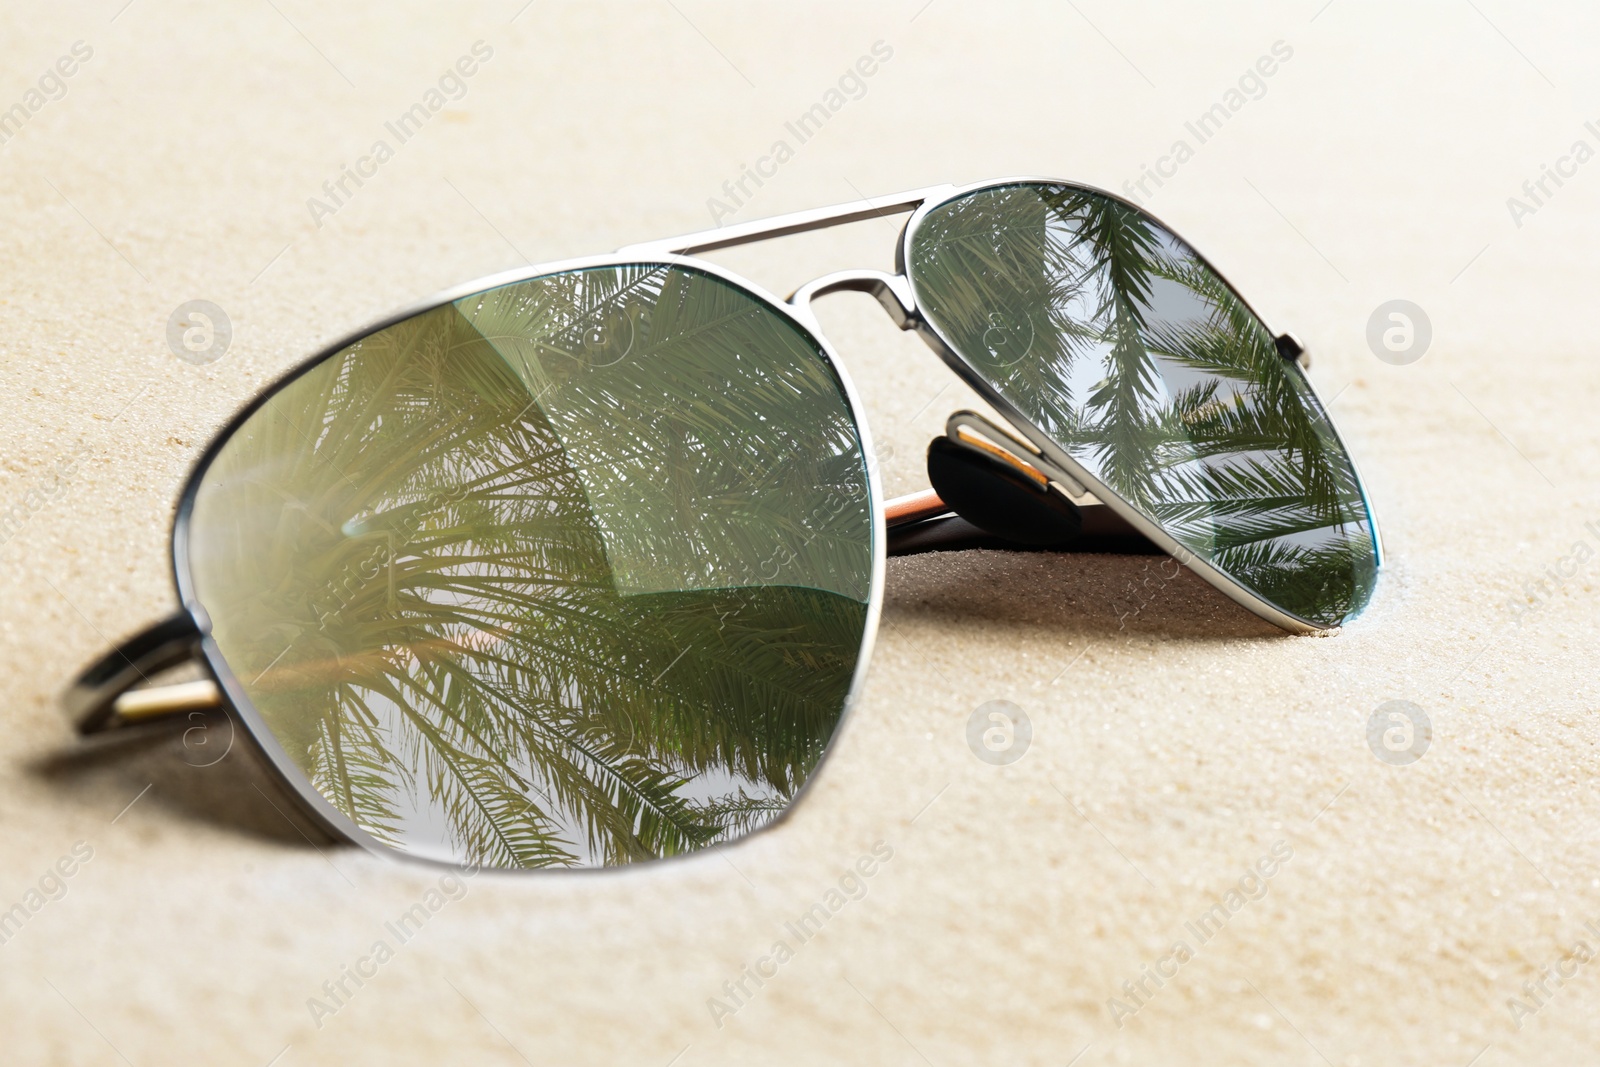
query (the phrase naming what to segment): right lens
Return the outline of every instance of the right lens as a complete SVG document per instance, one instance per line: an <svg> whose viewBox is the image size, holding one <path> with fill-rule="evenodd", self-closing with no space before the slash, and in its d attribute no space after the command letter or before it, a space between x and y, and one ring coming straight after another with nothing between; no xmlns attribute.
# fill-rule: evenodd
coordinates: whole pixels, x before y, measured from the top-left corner
<svg viewBox="0 0 1600 1067"><path fill-rule="evenodd" d="M642 264L567 271L477 293L389 326L322 360L271 394L221 445L195 488L186 541L193 593L226 664L305 783L377 841L430 858L505 867L609 865L689 851L757 829L786 808L822 756L850 693L868 622L874 563L870 496L864 452L845 390L816 341L765 301L702 270Z"/></svg>
<svg viewBox="0 0 1600 1067"><path fill-rule="evenodd" d="M1140 209L1099 192L1068 184L1030 182L982 188L934 206L907 237L906 263L920 311L962 361L1000 400L1045 434L1091 475L1200 559L1271 607L1321 629L1337 625L1365 607L1377 578L1377 546L1364 495L1349 455L1299 367L1280 355L1267 328L1216 272L1184 242Z"/></svg>

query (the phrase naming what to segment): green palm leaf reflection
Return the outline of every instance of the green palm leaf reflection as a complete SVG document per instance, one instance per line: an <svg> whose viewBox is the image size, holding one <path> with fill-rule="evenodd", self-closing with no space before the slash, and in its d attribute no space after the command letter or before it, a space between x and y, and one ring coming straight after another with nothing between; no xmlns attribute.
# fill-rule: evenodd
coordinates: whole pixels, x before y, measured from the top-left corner
<svg viewBox="0 0 1600 1067"><path fill-rule="evenodd" d="M908 251L919 306L966 363L997 393L1094 475L1190 550L1286 612L1320 626L1335 625L1364 608L1376 579L1376 549L1368 510L1350 460L1299 367L1281 357L1268 330L1217 274L1178 238L1136 208L1096 192L1065 185L1022 184L985 189L943 204L923 218Z"/></svg>
<svg viewBox="0 0 1600 1067"><path fill-rule="evenodd" d="M323 360L279 390L228 439L198 488L189 535L194 584L220 650L282 746L323 796L378 840L426 856L508 867L608 865L685 852L758 828L784 809L817 763L843 709L864 637L873 563L870 504L862 450L842 387L812 339L744 291L689 268L638 266L571 271L485 291L392 325Z"/></svg>

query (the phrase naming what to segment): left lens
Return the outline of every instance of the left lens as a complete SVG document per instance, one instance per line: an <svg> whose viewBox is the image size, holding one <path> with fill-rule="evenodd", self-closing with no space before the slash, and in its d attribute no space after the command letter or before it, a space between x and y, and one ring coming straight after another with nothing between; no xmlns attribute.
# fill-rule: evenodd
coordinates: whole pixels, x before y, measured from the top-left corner
<svg viewBox="0 0 1600 1067"><path fill-rule="evenodd" d="M1141 210L1106 195L1068 184L1022 183L981 189L933 206L906 235L905 260L919 310L948 346L1000 403L1033 424L1092 476L1200 559L1264 604L1316 628L1334 627L1363 609L1376 583L1377 544L1362 489L1348 454L1298 365L1280 355L1270 332L1219 275L1185 243Z"/></svg>
<svg viewBox="0 0 1600 1067"><path fill-rule="evenodd" d="M245 692L293 779L378 843L436 859L504 867L611 865L689 851L753 831L785 810L817 764L847 702L867 631L874 573L873 522L864 452L847 393L817 341L771 304L707 272L641 264L562 272L473 294L388 326L316 362L268 396L234 428L199 477L180 552L225 669Z"/></svg>

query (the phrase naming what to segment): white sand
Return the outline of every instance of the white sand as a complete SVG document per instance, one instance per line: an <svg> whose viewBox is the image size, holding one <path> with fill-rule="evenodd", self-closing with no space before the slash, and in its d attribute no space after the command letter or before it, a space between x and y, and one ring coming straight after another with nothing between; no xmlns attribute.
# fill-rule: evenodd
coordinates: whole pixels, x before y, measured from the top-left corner
<svg viewBox="0 0 1600 1067"><path fill-rule="evenodd" d="M0 10L0 110L81 38L94 55L0 152L0 507L24 506L27 524L0 548L2 910L82 840L94 856L0 951L0 1047L17 1063L392 1063L1040 1063L1110 1063L1543 1065L1577 1062L1600 1049L1600 963L1583 967L1517 1030L1506 1002L1600 922L1595 559L1515 626L1514 597L1580 540L1599 548L1600 360L1592 320L1600 272L1600 163L1588 163L1517 227L1505 199L1593 132L1597 13L1586 6L1291 4L1126 5L820 4L812 16L703 0L594 5L521 4L332 6L102 0ZM477 275L710 225L707 204L880 39L894 55L734 220L937 182L1033 172L1123 189L1279 39L1294 55L1148 203L1234 279L1275 326L1299 332L1375 496L1391 559L1371 613L1332 639L1285 637L1186 575L1122 631L1111 603L1146 560L969 554L895 561L869 688L804 804L783 826L725 853L602 876L481 877L318 1029L305 1004L439 878L433 870L305 841L241 751L205 770L187 766L175 739L82 752L53 708L61 684L103 646L173 608L167 548L172 504L190 463L228 414L301 356L392 308ZM962 396L940 364L862 297L838 297L822 314L866 397L893 493L916 489L922 447ZM305 204L480 37L495 49L462 99L437 116L318 230ZM880 839L894 858L720 1028L706 1005ZM1294 857L1119 1030L1106 1006L1280 840ZM720 256L778 290L838 267L889 262L892 222ZM1012 768L982 765L965 747L967 715L991 698L1016 701L1032 718L1033 748ZM1380 764L1364 740L1368 714L1394 697L1419 703L1433 720L1433 747L1409 768ZM167 315L194 297L221 303L236 329L225 359L194 368L165 349ZM1394 297L1425 307L1435 339L1421 363L1389 367L1366 348L1367 315ZM73 475L58 484L53 466L81 449Z"/></svg>

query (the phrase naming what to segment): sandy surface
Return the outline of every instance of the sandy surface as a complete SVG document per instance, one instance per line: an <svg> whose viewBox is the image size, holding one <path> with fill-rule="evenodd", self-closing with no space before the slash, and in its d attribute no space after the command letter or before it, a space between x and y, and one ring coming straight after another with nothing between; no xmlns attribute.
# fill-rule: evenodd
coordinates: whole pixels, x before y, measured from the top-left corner
<svg viewBox="0 0 1600 1067"><path fill-rule="evenodd" d="M0 10L0 109L20 101L78 40L93 52L0 150L0 505L24 519L0 547L0 909L22 900L81 841L64 889L0 947L0 1048L16 1063L896 1063L1539 1064L1579 1062L1600 1050L1600 964L1582 964L1600 926L1596 577L1600 572L1600 367L1590 314L1600 277L1600 163L1561 163L1600 112L1594 9L1567 5L1297 3L1204 5L897 3L787 7L680 0L631 4L329 5L72 1ZM436 871L307 840L242 747L202 769L174 735L86 750L72 742L52 702L69 675L104 646L173 608L166 543L176 489L210 435L243 401L302 355L390 309L471 277L710 225L709 204L880 40L893 58L725 222L938 182L1031 172L1121 189L1183 137L1195 148L1147 203L1223 268L1276 326L1297 331L1316 355L1313 375L1365 469L1391 557L1370 613L1334 638L1285 637L1185 574L1122 628L1114 604L1148 559L971 553L895 561L868 689L802 807L780 828L718 855L600 876L478 877L332 1016L314 1021L306 1003L439 880ZM893 494L916 489L922 447L962 396L945 369L861 296L838 296L821 313L864 393ZM494 50L455 100L329 217L306 206L479 39ZM887 263L894 224L880 223L719 257L778 290L843 266ZM852 900L728 1016L709 1007L875 844L893 852ZM235 334L224 359L192 367L167 351L164 323L179 303L203 297L227 309ZM1025 708L1034 738L1022 761L1000 769L977 761L964 742L968 715L996 698ZM1432 719L1432 747L1409 767L1380 763L1366 743L1368 716L1389 699L1414 701ZM1434 337L1420 362L1380 363L1365 340L1372 310L1400 297L1425 308ZM1293 53L1204 145L1185 130L1281 40ZM1203 944L1186 930L1264 860L1274 874ZM1505 202L1547 164L1569 173L1516 218ZM1176 940L1193 953L1158 989L1144 968L1172 969ZM1548 567L1571 573L1530 600Z"/></svg>

